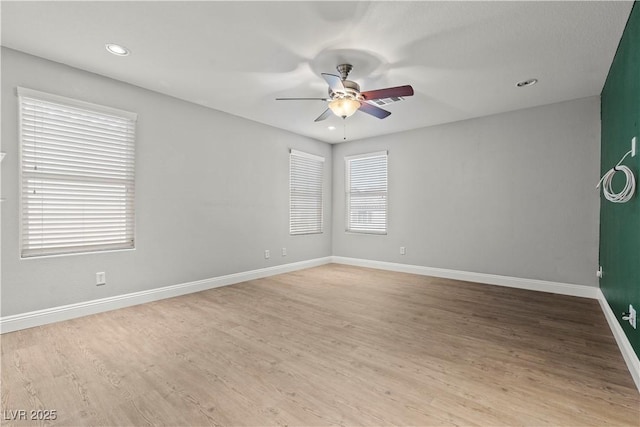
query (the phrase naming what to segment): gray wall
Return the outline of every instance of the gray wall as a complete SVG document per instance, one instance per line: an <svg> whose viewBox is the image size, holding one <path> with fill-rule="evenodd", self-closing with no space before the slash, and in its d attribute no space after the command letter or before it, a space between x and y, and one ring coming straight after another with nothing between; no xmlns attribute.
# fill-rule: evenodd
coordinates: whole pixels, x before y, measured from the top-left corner
<svg viewBox="0 0 640 427"><path fill-rule="evenodd" d="M2 150L8 153L2 164L2 213L1 308L3 316L332 255L596 286L595 271L597 267L599 199L594 187L599 178L600 134L599 99L594 97L332 146L320 142L52 62L2 48ZM137 250L20 260L18 249L18 141L16 85L138 112L136 176ZM389 233L385 237L344 233L344 156L389 149ZM309 236L288 236L288 147L325 156L325 234ZM95 287L95 272L106 271L108 285ZM264 248L272 251L271 260L263 259ZM280 257L280 247L287 247L288 257ZM407 246L407 255L399 255L399 246Z"/></svg>
<svg viewBox="0 0 640 427"><path fill-rule="evenodd" d="M2 164L2 227L1 312L2 316L160 287L331 255L331 146L323 143L66 66L2 48L2 150L8 154ZM18 131L16 85L122 109L138 113L136 152L136 250L21 260L19 256ZM325 233L321 235L288 236L289 147L325 156ZM107 286L95 287L95 272L106 271ZM288 257L280 257L280 247L287 247ZM271 249L271 259L264 260L264 249Z"/></svg>
<svg viewBox="0 0 640 427"><path fill-rule="evenodd" d="M598 264L599 196L595 186L599 180L600 136L599 97L587 98L337 145L333 149L334 178L333 183L333 255L492 274L594 286L598 285L595 273ZM389 149L389 218L388 235L382 236L345 233L344 156ZM408 248L405 256L399 254L399 246Z"/></svg>

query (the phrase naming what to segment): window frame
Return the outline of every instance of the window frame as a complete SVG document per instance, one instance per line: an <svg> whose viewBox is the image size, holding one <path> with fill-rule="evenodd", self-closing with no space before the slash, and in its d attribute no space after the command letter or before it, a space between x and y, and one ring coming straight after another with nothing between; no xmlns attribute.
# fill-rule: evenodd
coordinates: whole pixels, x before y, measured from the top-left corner
<svg viewBox="0 0 640 427"><path fill-rule="evenodd" d="M135 164L137 113L132 112L22 87L17 87L19 147L18 146L19 169L19 255L22 260L106 252L135 250L136 235L135 182ZM38 103L53 104L75 110L82 110L91 115L102 115L105 120L109 117L127 122L128 130L124 132L127 136L123 139L125 146L122 156L121 164L130 163L130 171L125 172L126 179L118 180L118 185L125 187L123 201L119 203L124 206L127 242L117 243L100 243L89 245L82 242L54 248L38 248L29 242L25 228L29 216L25 211L28 201L25 197L25 184L29 177L29 173L26 166L25 151L29 145L36 144L25 142L25 116L23 110L28 103ZM85 173L72 174L53 177L53 173L45 174L31 178L36 181L40 180L57 181L67 186L71 183L77 186L85 183L89 186L106 186L110 184L103 178L92 177ZM89 159L80 157L79 162L90 163ZM78 198L86 200L87 194L80 194Z"/></svg>
<svg viewBox="0 0 640 427"><path fill-rule="evenodd" d="M385 150L348 156L345 157L345 232L350 233L378 235L388 235L389 215L388 190L388 150ZM370 229L362 228L358 229L354 227L351 221L351 212L352 208L351 203L352 198L351 183L352 170L351 169L351 162L371 158L385 157L385 174L384 178L385 184L384 192L376 191L371 191L370 194L384 194L384 229Z"/></svg>

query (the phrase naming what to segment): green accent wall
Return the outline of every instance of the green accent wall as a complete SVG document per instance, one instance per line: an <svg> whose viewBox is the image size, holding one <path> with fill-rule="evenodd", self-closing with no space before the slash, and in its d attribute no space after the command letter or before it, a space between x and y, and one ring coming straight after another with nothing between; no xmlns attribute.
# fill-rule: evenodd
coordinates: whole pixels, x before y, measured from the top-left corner
<svg viewBox="0 0 640 427"><path fill-rule="evenodd" d="M621 319L622 313L627 311L630 303L640 312L640 196L637 184L635 194L629 202L622 204L610 203L601 195L600 226L600 264L603 268L604 275L600 282L601 289L636 353L640 357L640 321L638 329L633 329L628 322ZM614 166L631 147L631 139L636 135L638 148L640 149L640 7L636 0L629 18L601 95L601 114L602 126L601 149L601 169L602 175ZM634 157L628 156L623 164L631 168L639 185L640 153ZM613 182L613 191L619 191L624 184L624 174L618 172Z"/></svg>

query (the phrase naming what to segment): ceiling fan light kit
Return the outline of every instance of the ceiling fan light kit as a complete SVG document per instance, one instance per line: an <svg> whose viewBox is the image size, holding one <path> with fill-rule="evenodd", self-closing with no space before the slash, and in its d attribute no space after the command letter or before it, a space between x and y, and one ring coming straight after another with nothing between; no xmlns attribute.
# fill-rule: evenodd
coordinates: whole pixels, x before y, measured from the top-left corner
<svg viewBox="0 0 640 427"><path fill-rule="evenodd" d="M360 108L361 104L360 102L350 98L338 98L331 101L328 106L335 115L343 118L349 117L352 115Z"/></svg>
<svg viewBox="0 0 640 427"><path fill-rule="evenodd" d="M324 120L332 113L344 119L351 116L357 111L361 111L381 119L388 117L392 113L373 104L366 102L386 98L413 96L414 92L412 87L408 85L363 92L360 91L360 86L355 82L347 80L348 74L354 67L350 64L341 64L336 67L341 76L324 73L320 73L329 86L328 93L330 98L276 98L276 100L314 100L329 101L328 107L319 117L315 119L316 122Z"/></svg>

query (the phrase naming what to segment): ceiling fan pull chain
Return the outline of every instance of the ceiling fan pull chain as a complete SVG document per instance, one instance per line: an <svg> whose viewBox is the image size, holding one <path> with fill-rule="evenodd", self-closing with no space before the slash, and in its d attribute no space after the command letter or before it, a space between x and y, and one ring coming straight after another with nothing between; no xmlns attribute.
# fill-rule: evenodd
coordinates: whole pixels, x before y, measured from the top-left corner
<svg viewBox="0 0 640 427"><path fill-rule="evenodd" d="M346 140L346 118L343 117L343 140Z"/></svg>

